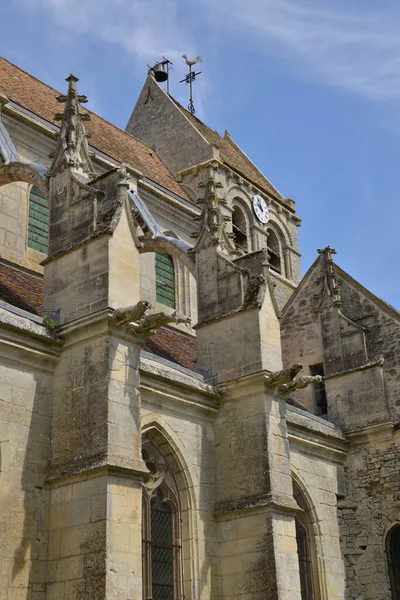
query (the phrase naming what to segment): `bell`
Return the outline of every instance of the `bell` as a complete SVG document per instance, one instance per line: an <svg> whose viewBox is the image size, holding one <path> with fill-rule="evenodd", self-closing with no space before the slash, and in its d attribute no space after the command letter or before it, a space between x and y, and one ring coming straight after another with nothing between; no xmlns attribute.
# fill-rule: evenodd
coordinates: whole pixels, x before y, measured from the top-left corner
<svg viewBox="0 0 400 600"><path fill-rule="evenodd" d="M164 82L168 79L168 75L164 68L164 67L163 63L156 63L153 68L154 75L157 82L162 83L160 82Z"/></svg>

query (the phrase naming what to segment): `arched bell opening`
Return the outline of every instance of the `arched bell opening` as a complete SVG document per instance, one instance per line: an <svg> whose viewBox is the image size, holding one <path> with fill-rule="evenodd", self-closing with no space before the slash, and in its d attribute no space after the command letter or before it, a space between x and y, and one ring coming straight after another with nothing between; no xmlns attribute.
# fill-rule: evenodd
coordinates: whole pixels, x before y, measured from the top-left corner
<svg viewBox="0 0 400 600"><path fill-rule="evenodd" d="M232 231L234 235L234 240L236 247L240 250L244 252L249 252L248 227L248 223L244 212L239 206L235 205L233 208L232 217Z"/></svg>
<svg viewBox="0 0 400 600"><path fill-rule="evenodd" d="M272 270L280 274L284 274L283 269L283 265L281 245L278 236L272 228L268 228L267 248L268 254L268 258L269 264Z"/></svg>

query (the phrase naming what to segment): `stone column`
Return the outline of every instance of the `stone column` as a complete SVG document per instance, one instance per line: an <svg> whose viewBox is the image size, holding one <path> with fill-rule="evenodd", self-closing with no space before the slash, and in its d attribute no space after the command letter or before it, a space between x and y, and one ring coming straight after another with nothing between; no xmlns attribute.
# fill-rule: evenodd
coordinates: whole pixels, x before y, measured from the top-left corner
<svg viewBox="0 0 400 600"><path fill-rule="evenodd" d="M227 384L216 426L217 502L216 506L218 551L220 563L220 578L221 600L233 600L239 598L246 600L300 600L300 585L294 517L298 508L293 498L288 439L285 416L286 401L273 391L264 373L260 372Z"/></svg>

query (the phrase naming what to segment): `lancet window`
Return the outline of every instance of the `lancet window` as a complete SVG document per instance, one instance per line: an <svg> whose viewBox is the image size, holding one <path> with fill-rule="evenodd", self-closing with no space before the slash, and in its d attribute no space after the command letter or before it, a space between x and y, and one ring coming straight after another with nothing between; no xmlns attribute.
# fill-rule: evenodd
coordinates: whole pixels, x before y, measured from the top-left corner
<svg viewBox="0 0 400 600"><path fill-rule="evenodd" d="M278 237L274 231L270 227L268 230L267 248L268 254L268 259L270 267L275 271L282 274L282 262L281 251Z"/></svg>
<svg viewBox="0 0 400 600"><path fill-rule="evenodd" d="M169 307L174 308L176 307L175 278L175 272L173 260L169 254L157 252L155 258L156 286L156 297L157 301Z"/></svg>
<svg viewBox="0 0 400 600"><path fill-rule="evenodd" d="M314 582L313 564L312 555L312 545L310 533L310 526L306 516L307 508L303 495L299 487L293 481L294 497L302 512L297 513L295 519L296 538L298 555L301 593L301 600L316 600Z"/></svg>
<svg viewBox="0 0 400 600"><path fill-rule="evenodd" d="M48 239L49 217L49 211L48 202L39 189L33 186L30 191L29 198L28 225L28 246L43 253L48 253Z"/></svg>
<svg viewBox="0 0 400 600"><path fill-rule="evenodd" d="M234 206L232 216L232 228L234 236L234 241L239 250L248 251L248 244L247 225L246 218L242 210L238 206Z"/></svg>
<svg viewBox="0 0 400 600"><path fill-rule="evenodd" d="M386 539L386 550L392 597L392 600L400 600L400 524L395 524L390 530Z"/></svg>
<svg viewBox="0 0 400 600"><path fill-rule="evenodd" d="M150 472L143 485L143 523L142 527L143 547L143 600L182 600L183 596L182 587L182 557L180 505L176 482L167 460L161 452L151 441L145 440L143 444L143 458Z"/></svg>

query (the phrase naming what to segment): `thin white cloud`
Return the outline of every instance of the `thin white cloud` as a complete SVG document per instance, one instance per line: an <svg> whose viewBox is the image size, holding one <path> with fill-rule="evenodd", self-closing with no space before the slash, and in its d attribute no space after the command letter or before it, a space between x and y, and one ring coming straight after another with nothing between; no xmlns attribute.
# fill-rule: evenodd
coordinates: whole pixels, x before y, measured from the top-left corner
<svg viewBox="0 0 400 600"><path fill-rule="evenodd" d="M213 11L213 19L222 23L236 34L240 34L241 42L265 55L277 54L295 59L296 68L319 80L342 87L372 99L396 99L400 97L400 5L396 1L376 2L365 0L247 0L244 7L243 0L202 0L204 6Z"/></svg>
<svg viewBox="0 0 400 600"><path fill-rule="evenodd" d="M381 2L374 0L18 0L21 4L41 10L60 32L67 31L110 44L119 45L138 67L165 55L175 62L176 78L181 79L185 69L181 54L207 54L207 35L211 36L221 48L230 42L234 33L235 48L247 48L257 52L261 61L263 55L287 58L289 67L299 75L340 87L372 99L384 100L400 98L400 3L396 0Z"/></svg>

